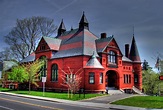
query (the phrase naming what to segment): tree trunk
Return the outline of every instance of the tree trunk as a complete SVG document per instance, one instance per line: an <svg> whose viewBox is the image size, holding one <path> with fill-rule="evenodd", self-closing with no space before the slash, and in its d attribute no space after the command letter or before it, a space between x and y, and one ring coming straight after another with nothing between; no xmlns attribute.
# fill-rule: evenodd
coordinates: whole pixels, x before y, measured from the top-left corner
<svg viewBox="0 0 163 110"><path fill-rule="evenodd" d="M69 88L68 91L68 98L70 98L69 93Z"/></svg>
<svg viewBox="0 0 163 110"><path fill-rule="evenodd" d="M29 82L29 93L30 95L31 85L30 80Z"/></svg>

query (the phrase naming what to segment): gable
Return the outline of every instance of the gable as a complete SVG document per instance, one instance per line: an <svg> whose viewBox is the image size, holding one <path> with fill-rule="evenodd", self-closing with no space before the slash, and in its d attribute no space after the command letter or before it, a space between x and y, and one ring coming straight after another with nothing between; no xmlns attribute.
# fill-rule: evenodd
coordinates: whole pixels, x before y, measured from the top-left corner
<svg viewBox="0 0 163 110"><path fill-rule="evenodd" d="M45 50L49 50L50 48L47 44L43 37L42 38L39 43L36 49L36 52L45 51Z"/></svg>
<svg viewBox="0 0 163 110"><path fill-rule="evenodd" d="M119 53L119 55L122 55L122 53L115 39L114 38L112 39L111 40L104 50L105 52L109 52L107 51L111 50L115 51Z"/></svg>
<svg viewBox="0 0 163 110"><path fill-rule="evenodd" d="M119 48L114 38L113 38L111 42L109 43L108 47L117 48L118 49Z"/></svg>
<svg viewBox="0 0 163 110"><path fill-rule="evenodd" d="M48 37L42 37L42 39L40 41L36 50L36 52L50 50L54 50L58 51L60 47L61 41L61 39L54 38Z"/></svg>

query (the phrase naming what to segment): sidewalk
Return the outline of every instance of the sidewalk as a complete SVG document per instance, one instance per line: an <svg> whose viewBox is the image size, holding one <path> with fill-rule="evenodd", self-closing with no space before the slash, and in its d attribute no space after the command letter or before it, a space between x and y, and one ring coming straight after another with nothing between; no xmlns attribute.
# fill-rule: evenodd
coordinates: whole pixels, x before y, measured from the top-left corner
<svg viewBox="0 0 163 110"><path fill-rule="evenodd" d="M0 92L0 94L9 95L21 97L34 99L47 101L56 102L71 104L76 105L83 106L87 106L101 108L110 109L125 110L149 110L145 108L133 107L127 106L115 105L111 104L99 103L94 102L80 101L73 101L60 99L52 98L40 97L36 96L32 96L17 94L5 92ZM155 110L157 109L152 109Z"/></svg>
<svg viewBox="0 0 163 110"><path fill-rule="evenodd" d="M83 102L91 102L98 103L109 104L118 100L119 100L131 97L136 96L138 95L128 94L115 94L117 95L112 95L97 97L89 99L81 100Z"/></svg>

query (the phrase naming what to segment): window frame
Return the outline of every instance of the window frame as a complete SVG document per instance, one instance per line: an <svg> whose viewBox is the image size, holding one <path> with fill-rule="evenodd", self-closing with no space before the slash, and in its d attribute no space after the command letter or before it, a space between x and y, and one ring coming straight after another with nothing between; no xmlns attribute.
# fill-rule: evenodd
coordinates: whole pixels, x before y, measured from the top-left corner
<svg viewBox="0 0 163 110"><path fill-rule="evenodd" d="M111 64L117 64L117 53L115 51L111 50L110 50L108 54L108 63Z"/></svg>
<svg viewBox="0 0 163 110"><path fill-rule="evenodd" d="M38 59L40 59L44 60L44 64L45 63L41 69L39 70L41 70L40 75L40 80L42 80L42 77L47 77L47 57L46 56L42 56Z"/></svg>
<svg viewBox="0 0 163 110"><path fill-rule="evenodd" d="M95 73L93 72L89 72L89 84L95 84Z"/></svg>
<svg viewBox="0 0 163 110"><path fill-rule="evenodd" d="M101 71L99 79L100 84L103 84L103 73Z"/></svg>
<svg viewBox="0 0 163 110"><path fill-rule="evenodd" d="M131 74L125 74L123 75L124 77L124 84L131 84Z"/></svg>
<svg viewBox="0 0 163 110"><path fill-rule="evenodd" d="M53 64L51 68L51 81L54 82L58 82L58 65L57 64Z"/></svg>
<svg viewBox="0 0 163 110"><path fill-rule="evenodd" d="M139 80L139 78L138 74L134 74L134 83L137 84Z"/></svg>

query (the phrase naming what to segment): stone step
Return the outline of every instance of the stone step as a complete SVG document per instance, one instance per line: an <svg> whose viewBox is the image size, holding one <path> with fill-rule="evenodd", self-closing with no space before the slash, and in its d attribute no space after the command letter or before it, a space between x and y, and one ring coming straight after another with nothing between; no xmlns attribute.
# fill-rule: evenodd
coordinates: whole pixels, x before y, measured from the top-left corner
<svg viewBox="0 0 163 110"><path fill-rule="evenodd" d="M120 94L124 93L122 91L118 90L108 90L108 94L113 95Z"/></svg>
<svg viewBox="0 0 163 110"><path fill-rule="evenodd" d="M136 93L139 94L143 94L139 89L133 86L132 90Z"/></svg>

